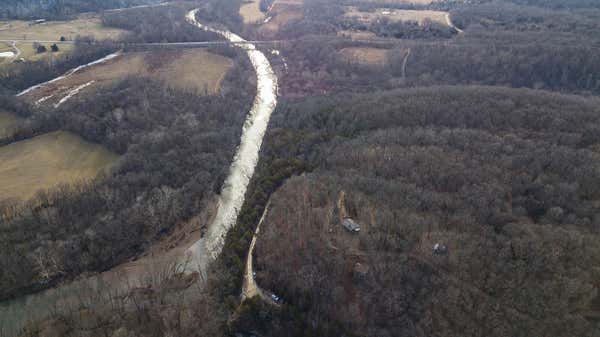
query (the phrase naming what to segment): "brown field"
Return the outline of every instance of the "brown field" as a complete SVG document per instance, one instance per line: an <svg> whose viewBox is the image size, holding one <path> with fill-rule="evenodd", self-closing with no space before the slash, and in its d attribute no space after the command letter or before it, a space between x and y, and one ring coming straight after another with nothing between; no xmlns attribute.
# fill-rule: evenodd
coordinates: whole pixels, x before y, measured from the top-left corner
<svg viewBox="0 0 600 337"><path fill-rule="evenodd" d="M78 36L91 36L98 40L109 39L119 39L126 31L118 29L103 27L99 18L91 17L89 18L82 18L69 21L54 21L46 23L34 25L30 25L27 21L20 21L16 20L10 21L0 21L0 26L6 27L0 31L0 39L25 39L48 40L59 40L61 36L69 40L73 40Z"/></svg>
<svg viewBox="0 0 600 337"><path fill-rule="evenodd" d="M21 202L32 198L38 190L52 188L64 183L76 183L80 181L93 178L103 170L110 168L117 161L118 156L99 145L86 142L76 135L66 132L54 132L1 147L0 148L0 202L9 200Z"/></svg>
<svg viewBox="0 0 600 337"><path fill-rule="evenodd" d="M201 95L218 93L226 73L230 70L233 65L232 60L226 57L211 53L200 49L172 53L175 57L174 61L163 66L154 71L152 75L164 81L174 88L190 91Z"/></svg>
<svg viewBox="0 0 600 337"><path fill-rule="evenodd" d="M383 66L387 60L387 54L388 50L384 49L367 47L350 47L339 50L339 52L343 60L354 63L369 65Z"/></svg>
<svg viewBox="0 0 600 337"><path fill-rule="evenodd" d="M14 51L14 49L10 46L12 45L2 42L0 42L0 52L10 51Z"/></svg>
<svg viewBox="0 0 600 337"><path fill-rule="evenodd" d="M262 25L259 30L260 34L267 38L274 37L280 29L289 23L303 18L303 0L276 0L271 7L270 11L267 13L267 17L271 18L268 22Z"/></svg>
<svg viewBox="0 0 600 337"><path fill-rule="evenodd" d="M262 22L265 18L264 13L260 11L259 2L261 1L257 0L252 0L243 3L240 8L240 14L245 22L243 23L249 24L258 22Z"/></svg>
<svg viewBox="0 0 600 337"><path fill-rule="evenodd" d="M73 50L74 46L66 44L59 45L59 52L51 52L50 50L52 43L42 43L47 48L48 52L38 54L34 48L32 43L17 43L16 45L21 51L21 55L18 57L24 59L28 61L36 61L45 58L52 59L52 58Z"/></svg>
<svg viewBox="0 0 600 337"><path fill-rule="evenodd" d="M0 139L10 136L15 127L16 127L21 120L21 119L14 115L6 112L0 111Z"/></svg>
<svg viewBox="0 0 600 337"><path fill-rule="evenodd" d="M376 34L372 32L368 31L362 31L344 30L340 30L342 31L338 31L337 35L342 37L349 38L353 40L369 40L373 39L378 38Z"/></svg>
<svg viewBox="0 0 600 337"><path fill-rule="evenodd" d="M122 55L106 63L89 68L75 74L63 80L41 88L26 96L34 102L46 97L53 95L50 99L45 100L43 104L55 104L71 90L83 84L94 81L92 85L85 88L82 92L89 92L104 84L133 75L146 76L164 81L171 87L192 92L200 95L217 93L220 89L223 78L233 65L233 61L228 58L199 49L190 49L182 51L144 52L135 52Z"/></svg>
<svg viewBox="0 0 600 337"><path fill-rule="evenodd" d="M360 11L355 7L347 7L347 11L344 15L345 17L354 18L366 22L370 22L386 17L393 21L416 21L422 24L426 20L430 20L447 26L447 22L446 18L447 12L426 10L409 10L387 9L380 8L375 10L374 12L364 12Z"/></svg>

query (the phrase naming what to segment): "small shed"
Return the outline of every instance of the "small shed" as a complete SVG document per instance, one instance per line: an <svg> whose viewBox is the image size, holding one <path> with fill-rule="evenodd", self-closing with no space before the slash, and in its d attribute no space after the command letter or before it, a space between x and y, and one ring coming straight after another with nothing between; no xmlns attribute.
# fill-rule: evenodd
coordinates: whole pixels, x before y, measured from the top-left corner
<svg viewBox="0 0 600 337"><path fill-rule="evenodd" d="M34 20L29 22L29 26L37 25L42 24L46 22L46 19L36 19L38 20Z"/></svg>
<svg viewBox="0 0 600 337"><path fill-rule="evenodd" d="M349 218L346 218L342 219L342 224L348 231L353 232L358 232L360 231L360 227L353 219Z"/></svg>

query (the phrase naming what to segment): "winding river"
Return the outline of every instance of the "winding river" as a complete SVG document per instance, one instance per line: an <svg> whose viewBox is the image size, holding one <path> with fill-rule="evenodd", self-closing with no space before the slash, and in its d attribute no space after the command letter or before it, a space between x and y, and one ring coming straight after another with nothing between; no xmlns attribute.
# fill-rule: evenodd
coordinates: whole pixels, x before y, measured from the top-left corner
<svg viewBox="0 0 600 337"><path fill-rule="evenodd" d="M189 12L186 17L187 21L199 28L219 34L237 46L245 50L257 75L257 93L252 107L243 126L241 140L219 197L217 213L205 236L193 244L182 259L192 259L188 272L199 270L204 273L208 263L221 252L227 232L234 225L243 203L247 188L258 161L260 148L272 113L275 108L277 100L277 79L266 56L252 44L248 44L244 39L233 33L204 26L196 20L197 9ZM15 336L29 319L39 320L53 311L99 300L108 294L115 296L122 295L133 286L140 286L141 281L139 275L132 276L117 267L110 271L76 281L38 293L22 297L15 300L0 303L0 335ZM83 66L85 67L104 62L117 56L110 55L102 59ZM83 68L79 67L56 79L49 82L55 82ZM19 94L22 95L39 88L39 84Z"/></svg>
<svg viewBox="0 0 600 337"><path fill-rule="evenodd" d="M241 140L219 198L217 213L204 238L194 244L190 249L193 262L203 273L209 260L216 257L221 251L226 233L234 225L243 203L248 184L254 172L259 156L259 151L272 113L276 105L277 99L277 79L266 56L252 44L245 43L244 39L237 35L228 31L214 29L200 24L196 19L197 9L189 12L187 16L187 21L202 29L216 33L245 50L257 74L257 93L252 107L243 126Z"/></svg>

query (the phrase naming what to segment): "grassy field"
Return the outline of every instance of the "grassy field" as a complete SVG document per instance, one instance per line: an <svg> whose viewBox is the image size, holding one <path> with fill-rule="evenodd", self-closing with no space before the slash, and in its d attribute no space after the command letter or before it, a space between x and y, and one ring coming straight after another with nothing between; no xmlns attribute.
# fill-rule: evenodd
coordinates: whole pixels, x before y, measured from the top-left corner
<svg viewBox="0 0 600 337"><path fill-rule="evenodd" d="M246 24L258 22L264 21L265 17L264 13L260 11L259 2L261 1L257 0L251 0L247 2L244 2L240 8L240 14Z"/></svg>
<svg viewBox="0 0 600 337"><path fill-rule="evenodd" d="M59 52L50 52L52 44L48 43L43 43L47 50L47 52L43 53L37 53L33 46L33 44L29 43L17 43L16 45L21 51L21 55L18 57L24 59L28 61L36 61L42 59L46 57L50 58L61 55L72 50L73 50L74 46L66 44L62 44L58 46L59 48Z"/></svg>
<svg viewBox="0 0 600 337"><path fill-rule="evenodd" d="M199 49L194 50L185 50L182 52L174 52L172 58L172 62L167 62L161 67L149 74L166 82L172 87L197 93L200 95L217 93L226 74L233 65L233 63L231 59ZM160 55L152 54L148 58L156 57L160 57ZM168 54L167 58L171 58Z"/></svg>
<svg viewBox="0 0 600 337"><path fill-rule="evenodd" d="M118 29L103 27L99 18L95 17L82 18L69 21L54 21L42 24L31 25L26 21L20 21L16 20L8 21L0 21L0 39L23 39L46 40L59 40L63 36L68 40L73 40L78 36L90 36L98 40L111 39L118 39L124 35L126 31ZM50 52L39 54L35 52L31 43L18 43L17 46L23 53L19 56L26 60L33 61L41 59L42 57L54 54L55 55L70 51L73 47L69 45L59 45L60 51L56 53L50 53ZM44 44L49 51L51 44ZM0 49L4 49L5 45L0 45Z"/></svg>
<svg viewBox="0 0 600 337"><path fill-rule="evenodd" d="M0 42L0 52L13 51L15 50L11 47L11 45L6 43Z"/></svg>
<svg viewBox="0 0 600 337"><path fill-rule="evenodd" d="M339 50L340 55L345 61L355 63L369 65L383 66L387 60L387 54L388 50L384 49L367 47L350 47Z"/></svg>
<svg viewBox="0 0 600 337"><path fill-rule="evenodd" d="M119 29L103 27L99 18L93 17L89 18L81 18L69 21L53 21L46 23L34 25L30 25L27 21L20 21L16 20L8 21L0 21L0 26L4 26L0 31L0 39L10 39L14 38L21 39L58 40L62 36L69 40L73 40L78 36L91 36L97 39L117 39L127 32Z"/></svg>
<svg viewBox="0 0 600 337"><path fill-rule="evenodd" d="M12 114L6 112L0 111L0 139L9 136L14 128L20 121L21 119Z"/></svg>
<svg viewBox="0 0 600 337"><path fill-rule="evenodd" d="M233 65L233 61L228 58L199 49L183 50L156 52L152 53L146 52L135 52L125 54L109 62L86 69L66 79L41 88L26 97L33 102L45 97L53 95L51 99L46 100L44 104L54 104L68 93L71 89L94 80L94 83L82 91L82 93L89 92L104 84L133 75L145 76L164 81L171 87L192 92L201 95L218 93L224 76Z"/></svg>
<svg viewBox="0 0 600 337"><path fill-rule="evenodd" d="M389 18L392 21L416 21L422 24L425 20L429 20L440 23L447 26L446 15L447 13L442 11L420 10L409 10L387 9L378 9L373 12L366 12L360 11L355 7L347 7L347 10L344 16L358 19L367 22L372 22L385 17Z"/></svg>
<svg viewBox="0 0 600 337"><path fill-rule="evenodd" d="M117 161L118 156L110 152L99 145L88 143L76 135L66 132L54 132L5 146L0 147L0 202L8 200L25 201L33 197L38 190L51 188L61 184L72 183L93 178L101 171L110 167Z"/></svg>

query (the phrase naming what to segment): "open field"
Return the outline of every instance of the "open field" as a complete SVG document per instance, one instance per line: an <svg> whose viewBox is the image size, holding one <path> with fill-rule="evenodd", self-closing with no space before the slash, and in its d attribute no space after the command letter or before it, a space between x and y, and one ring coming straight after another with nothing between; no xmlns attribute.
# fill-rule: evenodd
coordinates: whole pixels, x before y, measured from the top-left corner
<svg viewBox="0 0 600 337"><path fill-rule="evenodd" d="M142 52L133 52L122 55L108 62L88 68L69 77L41 88L26 96L32 101L36 102L45 97L44 104L56 103L72 89L93 81L92 85L87 86L82 92L89 92L102 85L129 76L145 76L164 81L170 86L177 89L193 92L199 95L218 93L225 75L233 65L232 61L228 58L199 49L191 49L182 51Z"/></svg>
<svg viewBox="0 0 600 337"><path fill-rule="evenodd" d="M47 52L43 53L37 53L33 46L33 44L29 43L17 43L16 45L21 51L21 55L18 57L24 59L28 61L36 61L46 57L50 58L61 55L66 52L72 51L74 47L73 45L63 44L59 45L59 52L50 52L52 44L48 43L41 44L47 48Z"/></svg>
<svg viewBox="0 0 600 337"><path fill-rule="evenodd" d="M31 25L26 21L20 21L16 20L8 21L0 21L0 35L0 39L23 39L46 40L59 40L62 36L68 40L73 40L78 36L90 36L98 40L111 39L117 39L126 34L126 31L118 29L103 27L99 18L94 17L88 18L81 18L69 21L56 21L35 25ZM56 53L50 53L50 44L44 44L48 51L47 53L36 54L31 43L18 43L17 46L23 53L19 57L29 61L35 61L49 55L57 55L71 50L73 47L69 45L60 45L60 51ZM11 45L1 44L0 51L6 49L12 51Z"/></svg>
<svg viewBox="0 0 600 337"><path fill-rule="evenodd" d="M0 148L0 202L8 200L25 201L33 197L38 190L51 188L66 183L75 183L82 180L94 178L97 174L113 165L119 157L99 145L86 142L74 134L59 131L11 144Z"/></svg>
<svg viewBox="0 0 600 337"><path fill-rule="evenodd" d="M276 0L271 7L267 15L269 21L261 26L259 32L265 37L273 37L284 26L293 21L302 19L304 14L303 13L304 5L302 0Z"/></svg>
<svg viewBox="0 0 600 337"><path fill-rule="evenodd" d="M368 65L373 65L380 66L384 65L387 60L387 54L388 50L379 48L363 47L350 47L339 50L339 52L342 58L343 59L348 62L361 64Z"/></svg>
<svg viewBox="0 0 600 337"><path fill-rule="evenodd" d="M50 40L59 40L61 36L68 40L72 40L79 36L91 36L98 40L109 39L117 39L127 32L119 29L103 27L99 18L91 17L89 18L81 18L69 21L53 21L41 24L31 25L26 21L13 20L11 21L0 21L0 26L6 26L0 32L0 39L27 39Z"/></svg>
<svg viewBox="0 0 600 337"><path fill-rule="evenodd" d="M260 0L252 0L243 3L240 8L240 14L246 24L258 22L263 21L265 17L264 13L260 11Z"/></svg>
<svg viewBox="0 0 600 337"><path fill-rule="evenodd" d="M417 21L420 25L426 20L430 20L444 25L448 25L446 18L447 13L442 11L420 10L404 10L380 8L372 12L366 12L360 11L355 7L347 7L347 11L344 14L345 17L354 18L364 22L372 22L385 17L389 18L392 21Z"/></svg>
<svg viewBox="0 0 600 337"><path fill-rule="evenodd" d="M233 65L233 63L231 59L202 50L198 49L194 50L187 50L180 52L166 53L165 57L173 59L157 69L151 71L149 76L158 78L164 81L174 88L191 91L200 95L217 93L226 74ZM161 54L149 55L146 59L157 57L161 57Z"/></svg>
<svg viewBox="0 0 600 337"><path fill-rule="evenodd" d="M14 51L11 45L3 42L0 42L0 52L10 52Z"/></svg>
<svg viewBox="0 0 600 337"><path fill-rule="evenodd" d="M16 125L19 123L21 119L14 115L6 112L0 111L0 139L9 136Z"/></svg>

